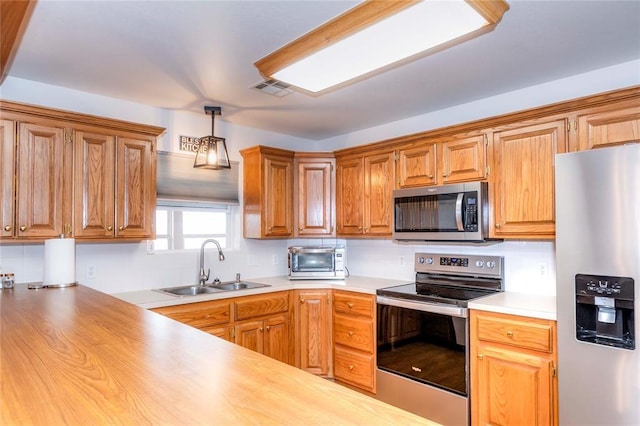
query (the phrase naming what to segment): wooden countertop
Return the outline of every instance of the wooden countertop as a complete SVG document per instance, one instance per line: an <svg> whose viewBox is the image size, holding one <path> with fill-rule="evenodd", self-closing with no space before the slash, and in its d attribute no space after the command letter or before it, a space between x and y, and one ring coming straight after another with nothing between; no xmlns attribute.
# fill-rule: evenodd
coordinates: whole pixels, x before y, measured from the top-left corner
<svg viewBox="0 0 640 426"><path fill-rule="evenodd" d="M434 423L338 385L118 299L83 286L55 289L28 290L26 284L18 284L14 289L0 291L1 334L0 339L0 424L177 424L184 425L207 424L288 424L297 425L358 424L385 425Z"/></svg>

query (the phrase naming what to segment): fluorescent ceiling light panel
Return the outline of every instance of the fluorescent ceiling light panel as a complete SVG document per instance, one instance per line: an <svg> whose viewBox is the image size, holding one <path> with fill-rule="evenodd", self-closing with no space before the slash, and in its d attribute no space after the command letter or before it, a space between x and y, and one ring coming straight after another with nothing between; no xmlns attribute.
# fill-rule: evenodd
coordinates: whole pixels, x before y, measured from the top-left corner
<svg viewBox="0 0 640 426"><path fill-rule="evenodd" d="M407 7L348 36L325 46L320 46L310 54L301 55L300 59L274 72L269 76L312 92L319 92L329 88L414 56L490 25L495 25L494 16L489 12L489 19L480 14L469 2L462 0L424 0ZM502 0L487 3L498 3L502 10L497 20L498 22L508 7ZM297 40L311 35L319 37L324 27L320 27ZM255 64L262 73L261 60ZM333 21L346 18L350 11ZM278 54L278 50L265 58Z"/></svg>

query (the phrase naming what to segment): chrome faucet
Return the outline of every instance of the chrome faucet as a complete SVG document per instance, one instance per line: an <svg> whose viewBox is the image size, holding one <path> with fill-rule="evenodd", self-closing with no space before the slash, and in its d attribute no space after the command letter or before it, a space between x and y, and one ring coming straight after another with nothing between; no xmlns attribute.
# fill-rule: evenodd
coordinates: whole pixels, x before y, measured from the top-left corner
<svg viewBox="0 0 640 426"><path fill-rule="evenodd" d="M202 243L200 253L200 262L199 285L204 286L209 278L210 274L210 270L209 268L205 274L204 265L204 249L207 243L214 243L218 250L218 258L220 262L226 259L222 251L219 243L214 239L207 239Z"/></svg>

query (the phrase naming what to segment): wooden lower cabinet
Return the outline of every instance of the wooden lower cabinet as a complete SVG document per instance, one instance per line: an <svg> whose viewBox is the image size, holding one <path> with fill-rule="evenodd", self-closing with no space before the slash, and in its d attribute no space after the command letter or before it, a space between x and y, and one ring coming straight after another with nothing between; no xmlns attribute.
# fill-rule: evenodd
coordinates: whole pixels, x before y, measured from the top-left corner
<svg viewBox="0 0 640 426"><path fill-rule="evenodd" d="M375 350L375 296L347 291L335 290L333 297L333 327L334 349L334 376L336 381L346 383L371 393L375 393L376 389L375 372L376 365Z"/></svg>
<svg viewBox="0 0 640 426"><path fill-rule="evenodd" d="M557 358L555 321L471 310L470 353L472 425L558 425L557 404L557 376L556 372Z"/></svg>
<svg viewBox="0 0 640 426"><path fill-rule="evenodd" d="M292 311L289 306L289 291L259 295L239 297L210 301L185 304L151 309L153 311L189 325L231 342L266 355L283 362L293 364L293 353L292 334L290 330Z"/></svg>
<svg viewBox="0 0 640 426"><path fill-rule="evenodd" d="M331 354L332 342L330 304L331 298L331 290L323 289L315 289L311 290L294 290L294 300L296 324L296 366L308 372L325 377L331 377L333 373L333 364Z"/></svg>

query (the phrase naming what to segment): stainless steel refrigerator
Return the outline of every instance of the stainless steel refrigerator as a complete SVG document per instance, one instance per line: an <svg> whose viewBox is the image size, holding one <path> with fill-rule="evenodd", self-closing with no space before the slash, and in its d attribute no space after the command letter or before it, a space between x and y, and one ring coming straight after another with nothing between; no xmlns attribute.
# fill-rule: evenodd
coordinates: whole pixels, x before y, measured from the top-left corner
<svg viewBox="0 0 640 426"><path fill-rule="evenodd" d="M640 144L629 145L556 155L556 234L559 411L560 425L640 425L640 349L636 330L639 324L640 296L636 288L640 283Z"/></svg>

